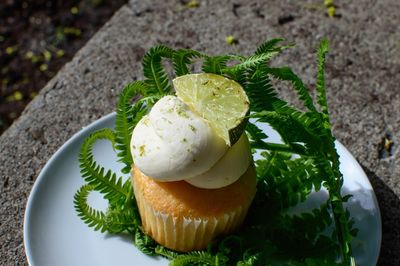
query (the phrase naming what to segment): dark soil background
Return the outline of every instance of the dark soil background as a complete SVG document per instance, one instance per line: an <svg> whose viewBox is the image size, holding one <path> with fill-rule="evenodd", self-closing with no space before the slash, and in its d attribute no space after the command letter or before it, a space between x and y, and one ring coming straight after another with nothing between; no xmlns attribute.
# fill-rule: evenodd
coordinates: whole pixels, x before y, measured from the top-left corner
<svg viewBox="0 0 400 266"><path fill-rule="evenodd" d="M58 0L53 1L37 0L26 1L16 0L0 0L0 135L20 114L28 103L35 97L37 93L77 51L112 15L118 8L128 1L126 0L90 0L76 1L68 0L64 1Z"/></svg>

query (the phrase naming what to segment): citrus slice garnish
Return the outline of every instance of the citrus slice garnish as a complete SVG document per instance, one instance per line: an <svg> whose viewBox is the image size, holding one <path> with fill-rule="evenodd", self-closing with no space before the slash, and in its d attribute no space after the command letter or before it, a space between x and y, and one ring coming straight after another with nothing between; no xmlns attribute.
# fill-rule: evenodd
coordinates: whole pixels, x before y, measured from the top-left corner
<svg viewBox="0 0 400 266"><path fill-rule="evenodd" d="M224 139L228 146L232 146L241 136L245 128L247 121L247 115L249 112L249 100L244 90L240 84L234 81L219 75L207 73L202 73L198 74L189 74L175 78L173 82L177 96L203 118L207 120L220 137Z"/></svg>

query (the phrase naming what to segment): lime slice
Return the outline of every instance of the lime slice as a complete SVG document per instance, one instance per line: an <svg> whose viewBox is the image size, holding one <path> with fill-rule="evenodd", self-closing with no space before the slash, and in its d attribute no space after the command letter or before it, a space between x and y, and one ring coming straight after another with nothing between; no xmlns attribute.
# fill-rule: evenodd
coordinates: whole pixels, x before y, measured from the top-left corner
<svg viewBox="0 0 400 266"><path fill-rule="evenodd" d="M232 146L240 137L243 132L247 122L247 115L249 111L249 100L241 85L234 81L219 75L207 73L189 74L175 78L173 82L177 96L184 102L189 105L192 109L205 119L210 122L211 126L215 129L218 135L222 137L229 146Z"/></svg>

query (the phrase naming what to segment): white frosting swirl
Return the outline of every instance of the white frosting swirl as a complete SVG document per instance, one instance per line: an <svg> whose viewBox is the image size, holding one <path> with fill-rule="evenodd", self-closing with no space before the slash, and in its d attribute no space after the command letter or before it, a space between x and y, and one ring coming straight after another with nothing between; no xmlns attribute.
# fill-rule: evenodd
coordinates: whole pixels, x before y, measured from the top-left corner
<svg viewBox="0 0 400 266"><path fill-rule="evenodd" d="M154 105L148 116L143 117L133 131L131 143L131 149L133 158L136 165L144 174L163 181L172 181L181 180L199 175L209 169L221 158L228 148L223 139L219 137L213 129L208 124L208 122L190 110L186 104L174 96L165 96Z"/></svg>
<svg viewBox="0 0 400 266"><path fill-rule="evenodd" d="M131 152L135 164L143 173L160 181L173 181L184 180L195 186L203 188L217 188L229 185L237 180L245 171L250 163L251 158L250 149L245 133L238 142L229 149L224 140L212 129L207 121L195 113L185 103L175 96L165 96L155 104L149 114L141 119L133 131L131 142Z"/></svg>
<svg viewBox="0 0 400 266"><path fill-rule="evenodd" d="M231 184L238 180L240 176L245 173L252 160L250 145L247 137L245 132L240 138L211 169L195 177L184 180L187 182L197 187L209 189L214 189L223 187Z"/></svg>

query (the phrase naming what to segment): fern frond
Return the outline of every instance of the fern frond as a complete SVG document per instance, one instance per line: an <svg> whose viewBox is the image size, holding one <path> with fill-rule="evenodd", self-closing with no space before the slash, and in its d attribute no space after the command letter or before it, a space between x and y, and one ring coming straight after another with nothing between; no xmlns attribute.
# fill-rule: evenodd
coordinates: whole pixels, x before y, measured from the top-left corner
<svg viewBox="0 0 400 266"><path fill-rule="evenodd" d="M302 112L293 107L289 106L286 102L281 101L277 101L273 103L275 111L280 114L287 115L292 117L292 119L296 120L298 124L311 134L319 138L323 138L329 142L330 140L327 134L330 134L330 132L326 130L323 123L321 123L321 115L317 112Z"/></svg>
<svg viewBox="0 0 400 266"><path fill-rule="evenodd" d="M260 129L254 124L250 122L249 122L246 127L246 131L249 138L251 148L254 149L261 150L276 151L304 155L304 147L300 145L293 144L290 146L286 144L275 143L267 142L267 140L268 136Z"/></svg>
<svg viewBox="0 0 400 266"><path fill-rule="evenodd" d="M207 266L224 265L227 260L227 258L222 255L213 255L208 252L200 251L193 251L185 254L180 255L176 257L171 260L169 266L187 266L198 265Z"/></svg>
<svg viewBox="0 0 400 266"><path fill-rule="evenodd" d="M162 256L167 258L171 260L175 258L181 254L177 252L166 248L160 245L158 245L155 249L155 253Z"/></svg>
<svg viewBox="0 0 400 266"><path fill-rule="evenodd" d="M192 63L192 59L205 56L205 55L201 54L200 52L188 49L182 49L178 50L174 53L172 58L174 71L176 76L180 76L191 73L190 72L188 66Z"/></svg>
<svg viewBox="0 0 400 266"><path fill-rule="evenodd" d="M256 166L258 181L258 190L260 191L256 199L256 201L262 202L267 201L271 204L270 208L275 209L277 213L281 210L296 205L296 204L305 200L311 191L313 182L317 179L321 181L318 175L319 172L315 168L311 159L300 158L293 160L291 153L273 152L269 151L262 153L262 159L256 161Z"/></svg>
<svg viewBox="0 0 400 266"><path fill-rule="evenodd" d="M242 59L242 58L235 55L224 55L220 56L214 56L206 57L206 58L203 63L202 67L202 71L206 73L212 73L220 75L224 73L223 70L225 70L227 66L226 65L229 60L235 60Z"/></svg>
<svg viewBox="0 0 400 266"><path fill-rule="evenodd" d="M286 67L281 67L283 68L268 68L268 73L272 75L274 77L280 80L290 81L297 92L299 96L299 97L303 102L304 104L310 111L317 112L317 111L313 103L313 101L311 95L310 95L308 90L302 81L290 68Z"/></svg>
<svg viewBox="0 0 400 266"><path fill-rule="evenodd" d="M282 51L285 49L290 48L294 46L294 44L290 44L285 46L275 46L279 43L285 40L286 39L278 38L274 38L276 39L272 39L261 44L257 49L255 53L257 55L264 54L262 53L267 53L273 51Z"/></svg>
<svg viewBox="0 0 400 266"><path fill-rule="evenodd" d="M131 169L133 162L130 149L130 142L132 134L134 128L141 118L149 112L152 107L162 96L155 94L153 95L144 97L135 102L133 105L129 103L129 95L124 95L125 99L121 100L118 105L115 125L116 133L116 137L115 139L116 143L115 148L119 151L117 155L119 157L119 161L123 162L125 165L121 171L124 173L129 173Z"/></svg>
<svg viewBox="0 0 400 266"><path fill-rule="evenodd" d="M139 225L137 221L139 221L138 220L134 213L134 208L131 207L133 206L129 206L130 209L126 208L127 209L114 208L110 207L108 208L104 219L107 226L107 228L108 232L113 233L118 233L122 232L127 231L131 234Z"/></svg>
<svg viewBox="0 0 400 266"><path fill-rule="evenodd" d="M316 89L318 93L317 96L318 102L321 108L322 113L325 115L325 119L328 119L327 121L329 121L329 116L328 111L326 93L325 85L324 70L325 58L329 48L327 40L322 40L319 47L318 52L318 65L317 76Z"/></svg>
<svg viewBox="0 0 400 266"><path fill-rule="evenodd" d="M172 93L172 87L170 84L168 76L162 64L162 59L165 58L172 59L174 52L171 48L163 45L157 45L159 46L152 47L145 55L142 63L144 76L146 77L145 82L148 87L148 93L153 94L157 93L158 94L164 95Z"/></svg>
<svg viewBox="0 0 400 266"><path fill-rule="evenodd" d="M262 141L268 138L268 137L264 132L264 131L259 128L254 124L250 122L249 121L246 127L246 131L249 135L251 141L257 142Z"/></svg>
<svg viewBox="0 0 400 266"><path fill-rule="evenodd" d="M92 150L93 146L96 141L100 139L104 139L108 140L112 143L113 147L115 143L115 137L113 131L107 128L95 132L85 139L84 143L82 144L81 149L79 155L80 171L83 178L87 183L93 186L93 188L103 194L104 194L104 198L108 199L110 201L125 201L128 196L128 192L122 182L122 178L117 178L116 174L109 170L105 173L105 169L97 164L94 160Z"/></svg>
<svg viewBox="0 0 400 266"><path fill-rule="evenodd" d="M327 204L322 204L318 209L314 209L310 212L306 212L296 215L283 214L279 219L286 223L287 231L281 235L283 241L286 241L283 239L298 239L302 242L298 248L293 250L291 245L284 243L282 243L282 249L291 249L290 253L296 257L303 256L311 258L314 256L319 257L323 254L324 258L332 262L336 260L336 255L337 243L332 239L323 234L324 231L331 228L332 222L331 214L328 208Z"/></svg>
<svg viewBox="0 0 400 266"><path fill-rule="evenodd" d="M262 145L255 144L258 148L276 150L274 151L291 152L300 155L310 156L313 154L320 154L324 148L325 150L329 144L326 143L327 138L321 132L321 127L318 127L319 120L315 120L312 116L299 112L289 113L265 112L261 112L259 115L260 119L257 121L267 123L275 129L280 135L285 144L274 144L265 143ZM302 123L307 123L309 127L304 127Z"/></svg>
<svg viewBox="0 0 400 266"><path fill-rule="evenodd" d="M305 128L289 115L284 114L280 114L276 112L272 111L264 111L254 116L258 119L259 122L267 123L277 131L280 135L285 143L288 144L302 142L313 143L311 144L316 145L319 143L314 140L313 135L308 132Z"/></svg>
<svg viewBox="0 0 400 266"><path fill-rule="evenodd" d="M139 228L137 228L134 237L134 243L136 247L144 253L148 255L156 255L155 250L157 243L149 236L142 232L143 231Z"/></svg>
<svg viewBox="0 0 400 266"><path fill-rule="evenodd" d="M268 75L267 68L266 64L261 64L256 67L250 69L245 84L243 84L245 91L249 98L250 102L250 108L252 112L267 111L273 111L273 102L278 100L276 92L271 83Z"/></svg>
<svg viewBox="0 0 400 266"><path fill-rule="evenodd" d="M94 186L85 184L74 194L74 207L77 212L79 217L90 227L92 227L96 231L100 230L102 233L107 231L107 224L105 220L105 214L102 212L94 209L88 205L87 200L90 193L95 190Z"/></svg>
<svg viewBox="0 0 400 266"><path fill-rule="evenodd" d="M261 255L261 253L257 253L250 257L245 259L246 260L240 261L237 263L237 266L252 266L257 265L258 262L260 262L260 258L259 258ZM268 266L267 264L266 266Z"/></svg>
<svg viewBox="0 0 400 266"><path fill-rule="evenodd" d="M225 76L230 79L234 80L240 84L243 86L241 87L245 87L246 81L247 83L247 78L248 74L245 68L242 70L227 72L225 72Z"/></svg>
<svg viewBox="0 0 400 266"><path fill-rule="evenodd" d="M285 40L281 38L276 38L266 41L257 47L255 54L259 55L270 51L279 43Z"/></svg>
<svg viewBox="0 0 400 266"><path fill-rule="evenodd" d="M136 125L142 118L144 115L148 114L151 109L156 102L164 96L160 95L154 94L156 95L147 96L140 99L134 104L131 107L131 111L130 109L129 114L132 118L131 124L132 130Z"/></svg>
<svg viewBox="0 0 400 266"><path fill-rule="evenodd" d="M241 63L234 65L234 66L223 69L223 72L235 72L240 70L249 68L257 66L260 64L265 64L272 58L276 55L280 53L280 51L278 50L273 50L266 53L252 55L246 58L241 60Z"/></svg>
<svg viewBox="0 0 400 266"><path fill-rule="evenodd" d="M135 125L133 122L137 116L131 112L132 105L131 102L134 96L139 95L146 95L147 87L144 82L139 81L135 81L135 82L128 84L122 91L119 98L116 111L115 134L115 147L118 151L117 156L119 157L119 161L123 162L126 166L122 170L123 173L128 173L133 162L130 150L130 141L133 129Z"/></svg>

